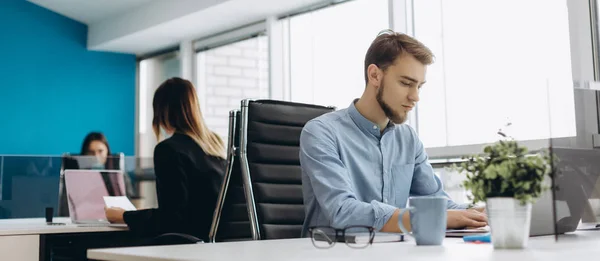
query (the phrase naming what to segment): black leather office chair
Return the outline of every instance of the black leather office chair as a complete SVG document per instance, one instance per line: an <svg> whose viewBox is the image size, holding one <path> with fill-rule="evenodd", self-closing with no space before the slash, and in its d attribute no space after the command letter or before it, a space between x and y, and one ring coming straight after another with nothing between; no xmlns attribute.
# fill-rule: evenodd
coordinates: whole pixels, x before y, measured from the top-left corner
<svg viewBox="0 0 600 261"><path fill-rule="evenodd" d="M210 242L238 241L245 240L252 240L252 236L242 180L240 165L239 150L239 138L240 116L241 114L239 110L232 110L229 114L229 124L227 154L227 167L222 184L217 202L209 235Z"/></svg>
<svg viewBox="0 0 600 261"><path fill-rule="evenodd" d="M295 238L300 237L304 216L301 171L299 160L299 140L302 129L309 120L334 110L336 108L272 100L242 100L241 121L240 152L242 175L250 220L253 239L272 239Z"/></svg>

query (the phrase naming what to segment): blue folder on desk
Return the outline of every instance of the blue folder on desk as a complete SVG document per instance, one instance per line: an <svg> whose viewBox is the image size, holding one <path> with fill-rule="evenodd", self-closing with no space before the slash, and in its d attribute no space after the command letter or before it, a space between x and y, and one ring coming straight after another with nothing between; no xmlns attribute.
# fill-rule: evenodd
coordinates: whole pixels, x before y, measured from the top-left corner
<svg viewBox="0 0 600 261"><path fill-rule="evenodd" d="M463 237L463 241L466 242L475 242L490 243L491 241L491 234L489 233L485 233L487 234L482 234L465 236Z"/></svg>

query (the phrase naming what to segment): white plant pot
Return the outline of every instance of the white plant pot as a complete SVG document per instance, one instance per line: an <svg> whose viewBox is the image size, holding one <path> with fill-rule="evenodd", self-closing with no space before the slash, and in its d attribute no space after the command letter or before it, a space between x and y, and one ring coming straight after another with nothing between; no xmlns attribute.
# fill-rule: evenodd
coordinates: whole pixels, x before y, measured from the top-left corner
<svg viewBox="0 0 600 261"><path fill-rule="evenodd" d="M526 205L521 205L517 199L505 197L500 197L496 198L487 198L486 208L488 215L488 219L491 230L491 240L495 249L521 249L527 246L530 231L531 213L531 203L527 203Z"/></svg>

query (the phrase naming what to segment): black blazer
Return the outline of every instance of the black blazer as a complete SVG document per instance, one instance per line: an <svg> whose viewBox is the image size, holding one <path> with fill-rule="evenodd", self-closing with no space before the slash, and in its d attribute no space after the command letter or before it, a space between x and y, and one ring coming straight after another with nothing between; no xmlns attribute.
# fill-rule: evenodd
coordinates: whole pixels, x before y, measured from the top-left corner
<svg viewBox="0 0 600 261"><path fill-rule="evenodd" d="M143 237L150 237L166 233L182 233L195 236L207 242L213 214L227 162L223 159L207 155L193 139L186 135L176 133L171 137L159 143L154 149L154 163L158 204L158 208L152 209L125 212L124 220L131 231Z"/></svg>

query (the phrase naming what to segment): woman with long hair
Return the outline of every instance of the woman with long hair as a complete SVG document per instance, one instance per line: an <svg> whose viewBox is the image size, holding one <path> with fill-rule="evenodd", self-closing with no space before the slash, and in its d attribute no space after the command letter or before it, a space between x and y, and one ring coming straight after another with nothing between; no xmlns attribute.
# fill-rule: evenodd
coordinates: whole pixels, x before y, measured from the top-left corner
<svg viewBox="0 0 600 261"><path fill-rule="evenodd" d="M203 119L195 89L191 82L180 78L171 78L161 84L154 94L153 105L154 114L152 124L153 130L158 140L164 139L154 148L154 163L158 201L158 208L134 211L126 211L116 208L106 208L106 216L109 221L115 223L126 223L131 231L145 237L155 236L166 233L181 233L188 234L207 241L220 186L225 170L225 147L221 138L215 133L208 129Z"/></svg>
<svg viewBox="0 0 600 261"><path fill-rule="evenodd" d="M97 160L97 165L104 169L113 169L117 167L114 163L112 158L108 158L111 156L111 152L109 144L106 137L103 133L99 132L91 132L86 135L82 144L80 155L87 156L95 156Z"/></svg>

